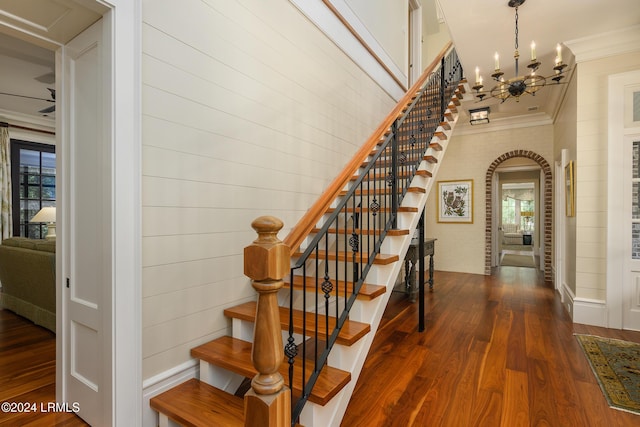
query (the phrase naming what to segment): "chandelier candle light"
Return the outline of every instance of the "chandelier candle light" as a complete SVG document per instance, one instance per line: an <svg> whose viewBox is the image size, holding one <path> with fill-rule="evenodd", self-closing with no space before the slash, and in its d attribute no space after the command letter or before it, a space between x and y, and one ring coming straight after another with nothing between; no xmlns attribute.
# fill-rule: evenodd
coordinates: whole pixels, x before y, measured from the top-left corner
<svg viewBox="0 0 640 427"><path fill-rule="evenodd" d="M557 54L554 67L555 75L546 78L535 74L541 64L537 59L535 42L531 42L531 60L527 67L531 70L529 75L519 75L518 14L518 7L522 5L526 0L509 0L508 7L515 7L515 50L514 54L515 64L515 77L505 81L504 74L500 69L499 54L496 52L494 56L495 63L494 72L490 75L498 84L490 90L489 96L500 99L503 102L513 96L518 102L521 95L528 94L535 95L535 93L547 84L547 78L556 82L548 84L559 84L564 77L564 70L566 66L562 61L562 55L560 43L556 48ZM483 80L478 67L475 70L476 74L475 84L472 88L476 91L476 96L481 101L488 95L483 90Z"/></svg>

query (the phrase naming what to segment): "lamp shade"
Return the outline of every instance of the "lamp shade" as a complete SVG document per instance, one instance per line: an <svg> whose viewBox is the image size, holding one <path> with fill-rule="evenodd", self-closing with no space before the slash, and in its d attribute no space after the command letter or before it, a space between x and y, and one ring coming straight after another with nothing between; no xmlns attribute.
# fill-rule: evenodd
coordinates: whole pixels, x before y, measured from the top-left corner
<svg viewBox="0 0 640 427"><path fill-rule="evenodd" d="M54 223L56 222L56 207L44 207L29 221L33 223L35 222Z"/></svg>

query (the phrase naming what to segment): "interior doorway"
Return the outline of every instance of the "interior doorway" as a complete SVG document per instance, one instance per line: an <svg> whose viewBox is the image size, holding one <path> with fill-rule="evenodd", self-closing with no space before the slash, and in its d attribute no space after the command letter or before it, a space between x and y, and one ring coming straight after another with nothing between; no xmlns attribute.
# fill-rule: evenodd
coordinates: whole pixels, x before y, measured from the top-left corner
<svg viewBox="0 0 640 427"><path fill-rule="evenodd" d="M110 57L106 75L113 89L109 92L110 134L108 139L110 158L110 169L119 173L109 177L111 187L107 199L109 216L106 220L111 230L109 238L112 245L108 253L114 256L108 268L112 275L108 283L104 284L106 311L102 320L106 328L101 338L104 346L100 362L104 368L99 371L104 378L105 390L99 425L128 425L142 419L141 337L141 299L140 162L141 154L140 131L140 113L141 3L127 0L112 0L108 3L97 0L76 0L72 5L98 16L78 26L74 19L88 14L67 13L67 9L59 8L56 2L3 2L0 12L0 32L56 52L56 73L60 75L58 67L65 44L93 23L102 18L108 31L107 38ZM66 349L63 321L58 320L56 338L56 402L66 402L65 363L72 357ZM57 257L56 264L57 318L62 319L65 314L65 277L63 273L64 262L73 262ZM66 221L65 213L58 217L58 253L66 246L62 243L73 224ZM58 107L62 108L66 101L59 87L69 82L57 78L56 85ZM69 137L68 129L60 131L63 113L56 116L56 129L61 135L59 141ZM68 149L59 149L59 158L71 154ZM75 355L75 362L87 362ZM60 201L69 194L59 194ZM66 173L63 168L58 167L62 174ZM63 16L55 15L57 9Z"/></svg>
<svg viewBox="0 0 640 427"><path fill-rule="evenodd" d="M486 252L485 261L485 274L490 275L499 246L497 240L498 221L500 209L498 202L500 198L499 192L495 186L501 172L513 172L529 170L535 170L539 180L539 197L536 212L536 233L539 244L537 252L540 258L539 265L543 272L545 281L553 282L551 266L552 246L551 248L552 234L551 222L553 203L552 172L549 163L541 156L533 151L523 150L514 150L503 154L494 160L487 170L485 184L485 194L491 195L491 202L486 204L485 248ZM522 160L527 160L528 165L515 165Z"/></svg>
<svg viewBox="0 0 640 427"><path fill-rule="evenodd" d="M500 182L500 209L497 242L499 246L499 266L526 267L536 268L538 263L535 248L538 240L536 223L537 193L538 182L537 177L537 170L527 171L525 175L532 175L533 180L523 179L510 180L511 172L502 172ZM519 171L519 175L524 174Z"/></svg>

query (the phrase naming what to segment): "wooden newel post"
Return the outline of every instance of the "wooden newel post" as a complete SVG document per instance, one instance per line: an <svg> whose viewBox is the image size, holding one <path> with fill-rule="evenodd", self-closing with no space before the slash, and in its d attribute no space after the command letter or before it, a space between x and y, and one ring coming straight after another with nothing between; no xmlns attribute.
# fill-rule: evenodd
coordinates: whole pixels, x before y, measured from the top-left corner
<svg viewBox="0 0 640 427"><path fill-rule="evenodd" d="M291 426L291 405L289 389L284 386L284 379L278 371L284 359L284 350L281 332L277 292L283 285L283 279L290 270L290 248L277 238L277 233L283 226L283 222L277 218L263 215L252 222L252 227L258 234L258 238L244 250L244 274L252 279L252 285L258 293L258 298L252 350L252 361L258 373L252 380L252 389L245 394L245 426L257 427L261 426L278 427Z"/></svg>

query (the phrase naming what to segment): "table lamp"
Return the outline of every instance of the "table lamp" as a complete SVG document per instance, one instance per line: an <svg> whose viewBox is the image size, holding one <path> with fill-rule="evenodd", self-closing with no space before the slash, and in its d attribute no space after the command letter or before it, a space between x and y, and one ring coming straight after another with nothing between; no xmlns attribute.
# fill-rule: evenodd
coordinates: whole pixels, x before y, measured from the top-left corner
<svg viewBox="0 0 640 427"><path fill-rule="evenodd" d="M56 238L55 224L56 224L56 207L44 207L29 221L32 223L40 222L47 223L48 228L48 232L45 238L48 240L52 240Z"/></svg>

